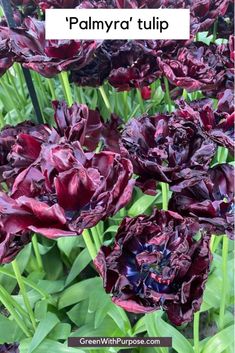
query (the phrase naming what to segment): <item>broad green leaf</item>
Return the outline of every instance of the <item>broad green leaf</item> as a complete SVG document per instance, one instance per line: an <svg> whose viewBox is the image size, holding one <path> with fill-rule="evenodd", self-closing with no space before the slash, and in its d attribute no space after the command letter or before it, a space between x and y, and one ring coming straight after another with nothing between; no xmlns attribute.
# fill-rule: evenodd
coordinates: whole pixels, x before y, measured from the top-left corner
<svg viewBox="0 0 235 353"><path fill-rule="evenodd" d="M78 237L62 237L58 239L57 240L57 244L60 250L69 258L70 256L71 251L76 247L79 247L81 244L81 239Z"/></svg>
<svg viewBox="0 0 235 353"><path fill-rule="evenodd" d="M133 334L136 335L140 333L146 332L147 328L146 330L145 319L145 317L144 316L140 318L135 325L133 329Z"/></svg>
<svg viewBox="0 0 235 353"><path fill-rule="evenodd" d="M118 229L118 225L113 225L109 227L108 227L106 231L105 230L104 234L111 232L109 233L116 233Z"/></svg>
<svg viewBox="0 0 235 353"><path fill-rule="evenodd" d="M233 347L234 341L234 325L232 325L224 329L209 339L205 345L203 351L202 349L202 353L220 353L224 352L227 348L232 347Z"/></svg>
<svg viewBox="0 0 235 353"><path fill-rule="evenodd" d="M75 305L71 310L67 312L69 319L79 327L84 325L88 323L93 320L93 315L91 315L88 311L88 300L85 300Z"/></svg>
<svg viewBox="0 0 235 353"><path fill-rule="evenodd" d="M161 336L156 327L156 319L157 321L160 317L161 313L160 311L156 316L155 313L146 314L145 317L145 324L147 331L149 337L159 337ZM158 353L168 353L168 349L167 348L159 347L158 348L154 347L152 348ZM167 336L165 333L163 336Z"/></svg>
<svg viewBox="0 0 235 353"><path fill-rule="evenodd" d="M59 279L63 273L63 264L60 258L60 253L57 247L53 247L47 254L47 256L44 256L43 260L43 264L45 272L47 275L47 279L55 281L53 280L55 280Z"/></svg>
<svg viewBox="0 0 235 353"><path fill-rule="evenodd" d="M17 257L17 261L19 265L21 273L23 273L29 261L31 254L32 245L30 244L28 244L18 255ZM12 292L16 285L17 284L16 279L8 277L8 276L0 274L0 282L5 289L10 293ZM4 265L4 268L8 270L14 274L11 263L6 265Z"/></svg>
<svg viewBox="0 0 235 353"><path fill-rule="evenodd" d="M48 338L55 340L65 340L70 336L71 330L71 325L67 323L58 323L52 330L49 335Z"/></svg>
<svg viewBox="0 0 235 353"><path fill-rule="evenodd" d="M35 304L35 308L34 310L35 314L35 318L39 321L40 321L45 318L45 317L47 313L48 306L48 302L47 300L43 300L41 301L40 301Z"/></svg>
<svg viewBox="0 0 235 353"><path fill-rule="evenodd" d="M24 337L24 335L21 330L15 322L0 314L0 344L9 343L15 342L18 341Z"/></svg>
<svg viewBox="0 0 235 353"><path fill-rule="evenodd" d="M71 348L67 346L67 343L63 344L60 343L49 339L45 339L34 351L34 353L85 353L85 351L77 348ZM20 348L19 346L20 353L29 353L29 348L31 344L31 340L30 339L26 339L20 342Z"/></svg>
<svg viewBox="0 0 235 353"><path fill-rule="evenodd" d="M142 214L155 202L159 195L159 194L155 196L145 195L144 195L137 200L131 207L128 211L128 215L131 217L138 216L136 215Z"/></svg>
<svg viewBox="0 0 235 353"><path fill-rule="evenodd" d="M65 308L66 307L77 303L89 297L90 293L95 293L97 286L101 286L101 279L98 277L94 277L96 278L92 278L84 280L78 283L73 285L65 290L61 297L59 301L59 309Z"/></svg>
<svg viewBox="0 0 235 353"><path fill-rule="evenodd" d="M101 302L99 307L94 314L95 314L95 318L94 325L95 329L97 329L103 321L107 315L108 312L112 305L111 299L107 299L102 302ZM108 294L107 297L108 298Z"/></svg>
<svg viewBox="0 0 235 353"><path fill-rule="evenodd" d="M108 314L114 321L123 333L127 333L131 328L129 320L124 310L114 304L113 304L110 309L109 308Z"/></svg>
<svg viewBox="0 0 235 353"><path fill-rule="evenodd" d="M79 328L78 330L72 333L71 337L118 337L118 336L122 337L126 336L119 328L113 320L109 317L107 317L97 329L95 329L92 322Z"/></svg>
<svg viewBox="0 0 235 353"><path fill-rule="evenodd" d="M31 353L35 351L35 350L42 342L48 335L52 330L59 322L59 320L55 314L48 312L44 319L38 325L34 335L31 342L29 346L29 352L27 353Z"/></svg>
<svg viewBox="0 0 235 353"><path fill-rule="evenodd" d="M156 318L155 319L155 325L157 332L160 337L172 337L173 339L172 345L175 351L179 353L185 352L190 353L194 353L193 348L187 339L175 328L171 325L165 322L160 316L160 312L155 312L157 313L149 314Z"/></svg>
<svg viewBox="0 0 235 353"><path fill-rule="evenodd" d="M70 271L67 278L66 279L65 286L68 286L84 269L90 262L91 260L88 250L85 247L85 250L84 248L80 254L79 254L74 262Z"/></svg>

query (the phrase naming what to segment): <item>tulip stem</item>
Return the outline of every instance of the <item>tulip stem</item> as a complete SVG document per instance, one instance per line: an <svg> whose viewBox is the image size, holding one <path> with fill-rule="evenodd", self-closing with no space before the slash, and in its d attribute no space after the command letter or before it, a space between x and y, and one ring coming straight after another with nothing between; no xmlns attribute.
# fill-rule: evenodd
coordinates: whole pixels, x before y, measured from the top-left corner
<svg viewBox="0 0 235 353"><path fill-rule="evenodd" d="M51 94L52 100L56 100L56 95L54 85L53 79L49 79L47 80L48 84Z"/></svg>
<svg viewBox="0 0 235 353"><path fill-rule="evenodd" d="M32 238L32 243L34 251L38 266L39 271L44 272L43 264L41 256L39 249L38 240L37 241L37 236L35 233L34 236Z"/></svg>
<svg viewBox="0 0 235 353"><path fill-rule="evenodd" d="M19 65L21 64L15 63L14 66L15 73L16 73L18 78L19 78L20 85L22 93L22 95L25 101L27 99L26 96L24 88L24 79L22 69L23 68Z"/></svg>
<svg viewBox="0 0 235 353"><path fill-rule="evenodd" d="M22 276L22 279L25 284L26 285L38 292L42 297L44 299L48 299L49 297L48 293L43 291L42 289L41 289L35 284L31 281L27 279ZM1 267L0 268L0 273L11 278L15 278L17 277L6 269Z"/></svg>
<svg viewBox="0 0 235 353"><path fill-rule="evenodd" d="M97 228L97 226L96 226L92 228L91 229L92 237L93 237L95 245L97 252L98 252L101 246L101 240L100 242L99 232Z"/></svg>
<svg viewBox="0 0 235 353"><path fill-rule="evenodd" d="M226 305L227 286L228 282L227 264L228 258L228 249L229 241L227 236L225 235L223 236L222 253L222 294L220 306L219 321L219 325L220 329L223 329L224 327L224 320Z"/></svg>
<svg viewBox="0 0 235 353"><path fill-rule="evenodd" d="M92 239L88 229L84 229L83 234L83 238L89 253L93 261L96 256L97 254L93 241L92 243Z"/></svg>
<svg viewBox="0 0 235 353"><path fill-rule="evenodd" d="M162 209L166 211L168 210L168 190L169 188L167 183L161 182L160 185L161 183L162 195Z"/></svg>
<svg viewBox="0 0 235 353"><path fill-rule="evenodd" d="M61 72L60 76L62 84L62 85L67 102L69 106L72 106L73 102L72 93L69 81L67 72L63 71L64 72Z"/></svg>
<svg viewBox="0 0 235 353"><path fill-rule="evenodd" d="M200 340L199 335L199 327L200 317L200 313L199 311L195 313L194 314L194 321L193 326L194 342L194 353L199 353L199 344Z"/></svg>
<svg viewBox="0 0 235 353"><path fill-rule="evenodd" d="M34 329L35 331L36 327L36 322L35 320L33 311L28 297L24 282L22 278L20 270L16 259L12 262L12 266L18 283L24 302L25 306L27 310Z"/></svg>
<svg viewBox="0 0 235 353"><path fill-rule="evenodd" d="M136 89L137 98L140 106L141 114L144 114L145 112L144 102L142 97L140 89Z"/></svg>
<svg viewBox="0 0 235 353"><path fill-rule="evenodd" d="M27 337L31 337L31 335L23 320L15 310L13 306L5 295L5 294L0 285L0 300L5 307L14 319L18 325Z"/></svg>
<svg viewBox="0 0 235 353"><path fill-rule="evenodd" d="M172 111L172 102L170 97L169 84L168 80L165 76L164 78L165 92L166 101L168 106L168 110L170 114Z"/></svg>
<svg viewBox="0 0 235 353"><path fill-rule="evenodd" d="M100 86L99 89L99 91L102 97L106 107L110 113L112 113L112 109L108 98L105 91L103 86Z"/></svg>
<svg viewBox="0 0 235 353"><path fill-rule="evenodd" d="M0 286L0 289L2 294L13 307L18 311L20 315L28 320L28 314L26 310L24 310L22 306L15 300L13 298L5 289L4 287Z"/></svg>

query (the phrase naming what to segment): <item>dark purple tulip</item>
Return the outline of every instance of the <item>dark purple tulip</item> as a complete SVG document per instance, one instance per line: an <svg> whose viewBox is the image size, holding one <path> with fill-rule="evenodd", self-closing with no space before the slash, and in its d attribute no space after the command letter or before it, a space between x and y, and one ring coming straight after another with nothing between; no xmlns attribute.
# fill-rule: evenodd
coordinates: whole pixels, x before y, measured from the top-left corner
<svg viewBox="0 0 235 353"><path fill-rule="evenodd" d="M14 56L11 52L10 47L9 33L10 33L9 29L6 27L1 25L0 28L0 77L13 65L14 61Z"/></svg>
<svg viewBox="0 0 235 353"><path fill-rule="evenodd" d="M82 69L76 70L72 70L71 77L72 81L78 85L85 86L90 86L95 87L101 85L108 77L110 73L112 66L112 57L118 55L120 50L127 42L123 40L107 40L102 42L101 46L97 49L94 56L88 65L84 66Z"/></svg>
<svg viewBox="0 0 235 353"><path fill-rule="evenodd" d="M233 153L235 148L234 123L234 107L233 92L230 90L226 90L217 96L219 98L217 111L214 111L213 106L213 101L209 99L204 99L197 101L192 101L189 106L184 100L179 102L179 109L177 112L178 115L187 120L197 122L201 127L205 134L213 141L219 145L228 148L231 153Z"/></svg>
<svg viewBox="0 0 235 353"><path fill-rule="evenodd" d="M79 141L82 146L87 150L92 151L96 149L99 143L102 126L101 120L101 116L97 110L90 110L87 106L83 104L79 105L75 103L69 108L65 102L54 101L52 104L55 112L54 117L56 124L56 129L57 135L53 131L50 140L52 142L57 142L62 140L70 142L75 141Z"/></svg>
<svg viewBox="0 0 235 353"><path fill-rule="evenodd" d="M101 220L116 213L130 201L134 182L131 178L132 168L130 161L113 152L102 152L95 154L90 152L84 153L78 141L73 143L43 144L39 158L31 166L20 173L16 178L11 191L11 198L1 192L0 199L0 210L5 210L0 213L0 219L6 232L13 233L28 229L40 233L50 238L69 235L81 234L84 229L92 227Z"/></svg>
<svg viewBox="0 0 235 353"><path fill-rule="evenodd" d="M180 48L175 56L171 58L166 58L158 56L157 60L160 68L169 81L176 86L184 88L189 92L196 91L196 90L209 91L216 89L216 87L222 84L224 77L226 71L223 64L221 56L217 51L217 45L212 45L208 46L201 43L194 43L186 47Z"/></svg>
<svg viewBox="0 0 235 353"><path fill-rule="evenodd" d="M190 219L184 219L178 213L159 211L155 209L151 216L140 215L134 218L125 218L118 230L113 248L103 246L94 261L96 268L103 279L104 287L107 293L111 293L113 302L130 312L139 313L148 313L163 308L166 312L170 321L176 326L191 321L194 312L200 310L205 283L208 276L211 259L209 247L209 237L205 236L196 242L194 238L199 229L198 223Z"/></svg>
<svg viewBox="0 0 235 353"><path fill-rule="evenodd" d="M19 353L18 344L3 344L1 345L0 346L0 353Z"/></svg>
<svg viewBox="0 0 235 353"><path fill-rule="evenodd" d="M234 4L233 0L231 0L228 7L226 12L224 16L220 16L218 17L217 32L217 37L220 38L227 38L234 33Z"/></svg>
<svg viewBox="0 0 235 353"><path fill-rule="evenodd" d="M32 0L11 0L11 3L14 10L19 12L22 18L26 16L33 16L37 17L38 16L37 7L36 1ZM15 22L18 24L18 21Z"/></svg>
<svg viewBox="0 0 235 353"><path fill-rule="evenodd" d="M234 181L235 175L234 166L227 164L220 164L208 170L208 178L201 181L191 187L186 188L179 193L173 193L169 206L172 210L176 211L185 216L195 217L201 224L215 234L227 234L232 239L234 239Z"/></svg>
<svg viewBox="0 0 235 353"><path fill-rule="evenodd" d="M156 61L156 52L146 45L149 43L145 41L131 41L126 43L121 47L120 47L119 51L111 56L112 68L108 80L111 85L115 87L119 91L129 90L131 88L135 88L143 87L147 86L154 81L160 76L160 71Z"/></svg>
<svg viewBox="0 0 235 353"><path fill-rule="evenodd" d="M176 114L168 115L163 115L159 114L155 116L144 116L130 120L124 129L122 136L122 143L129 157L133 164L135 173L141 178L138 179L140 186L148 181L148 190L150 180L161 181L170 183L172 190L179 191L188 186L192 185L206 176L209 165L216 151L216 146L202 131L197 121L188 121Z"/></svg>
<svg viewBox="0 0 235 353"><path fill-rule="evenodd" d="M45 26L44 22L27 16L21 28L12 29L10 34L12 51L17 57L17 61L22 62L25 67L36 71L46 77L52 77L62 71L73 69L77 70L88 64L100 43L95 41L55 40L45 40Z"/></svg>
<svg viewBox="0 0 235 353"><path fill-rule="evenodd" d="M121 128L124 123L122 119L113 113L110 118L107 122L103 122L103 125L101 131L101 136L100 138L103 143L103 149L109 151L115 152L116 153L120 153Z"/></svg>
<svg viewBox="0 0 235 353"><path fill-rule="evenodd" d="M115 8L115 0L83 0L78 7L79 8L95 9L98 8L102 9L103 8Z"/></svg>
<svg viewBox="0 0 235 353"><path fill-rule="evenodd" d="M0 264L3 264L11 262L23 248L26 245L30 242L30 237L29 232L25 231L17 234L14 234L6 233L4 229L3 230L0 225ZM2 210L0 205L0 214ZM0 353L2 352L1 349L1 345L0 348Z"/></svg>
<svg viewBox="0 0 235 353"><path fill-rule="evenodd" d="M28 167L31 163L35 161L39 155L41 148L41 144L48 139L49 135L51 132L50 128L45 125L36 125L29 121L21 123L14 127L9 126L5 126L0 132L0 182L5 181L10 184L14 181L14 177L22 170Z"/></svg>
<svg viewBox="0 0 235 353"><path fill-rule="evenodd" d="M49 8L74 8L78 6L80 1L81 0L49 0L45 1L41 0L34 0L35 3L38 4L43 11Z"/></svg>

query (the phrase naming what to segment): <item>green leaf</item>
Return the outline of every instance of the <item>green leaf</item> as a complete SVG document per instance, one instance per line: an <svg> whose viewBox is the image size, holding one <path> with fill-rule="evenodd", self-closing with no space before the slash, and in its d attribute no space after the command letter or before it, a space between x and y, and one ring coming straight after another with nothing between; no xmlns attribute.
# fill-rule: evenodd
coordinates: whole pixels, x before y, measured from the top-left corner
<svg viewBox="0 0 235 353"><path fill-rule="evenodd" d="M58 305L60 310L61 309L71 305L75 304L89 297L90 293L95 293L96 288L102 284L101 279L98 277L94 277L96 278L92 278L84 280L78 283L73 285L65 290L60 299Z"/></svg>
<svg viewBox="0 0 235 353"><path fill-rule="evenodd" d="M66 280L65 285L66 286L67 286L79 275L90 262L91 260L88 250L85 248L77 257L73 264L71 269Z"/></svg>
<svg viewBox="0 0 235 353"><path fill-rule="evenodd" d="M159 194L155 196L145 195L144 195L137 200L131 207L128 211L128 215L131 217L138 216L136 215L142 214L154 203L159 196Z"/></svg>
<svg viewBox="0 0 235 353"><path fill-rule="evenodd" d="M58 239L57 240L57 244L60 250L69 258L70 256L70 254L75 247L79 247L81 244L81 239L78 237L62 237Z"/></svg>
<svg viewBox="0 0 235 353"><path fill-rule="evenodd" d="M171 337L173 338L172 343L174 350L179 353L185 352L189 353L193 353L194 351L192 346L186 338L175 328L169 324L164 321L161 317L161 312L151 313L145 316L152 315L152 317L154 317L155 326L159 337ZM149 328L149 324L147 320L148 326L148 330ZM155 332L150 332L153 333Z"/></svg>
<svg viewBox="0 0 235 353"><path fill-rule="evenodd" d="M159 316L160 318L161 312L159 312L158 315L155 315L155 313L146 314L145 317L145 324L147 331L149 337L159 337L161 336L158 331L156 327L156 319L157 321ZM158 348L154 347L152 348L158 353L167 353L168 351L168 349L167 348L159 347ZM163 337L168 335L164 334Z"/></svg>
<svg viewBox="0 0 235 353"><path fill-rule="evenodd" d="M48 302L47 300L43 300L41 301L40 301L35 304L35 308L34 310L35 314L35 318L39 321L40 321L45 318L48 310L47 311L48 307Z"/></svg>
<svg viewBox="0 0 235 353"><path fill-rule="evenodd" d="M234 325L232 325L224 329L209 339L205 345L203 350L202 353L220 353L224 352L227 348L232 347L233 347L234 341Z"/></svg>
<svg viewBox="0 0 235 353"><path fill-rule="evenodd" d="M116 233L118 229L118 225L113 225L109 227L108 227L106 231L105 230L104 234L111 232L109 233Z"/></svg>
<svg viewBox="0 0 235 353"><path fill-rule="evenodd" d="M57 280L63 273L63 264L60 258L60 253L57 247L53 247L47 254L47 256L44 256L43 261L43 263L44 269L47 275L47 279L52 280Z"/></svg>
<svg viewBox="0 0 235 353"><path fill-rule="evenodd" d="M110 309L109 308L108 314L114 321L123 333L127 333L131 328L131 326L128 318L124 310L114 304L113 304Z"/></svg>
<svg viewBox="0 0 235 353"><path fill-rule="evenodd" d="M18 341L24 337L24 335L21 330L15 322L16 321L12 321L6 317L0 314L0 344L9 343L10 343Z"/></svg>
<svg viewBox="0 0 235 353"><path fill-rule="evenodd" d="M29 261L31 255L31 251L32 247L31 244L29 244L18 254L17 259L17 261L19 265L21 273L23 273ZM16 285L17 284L16 279L8 277L8 276L0 274L0 282L5 289L10 293L12 292ZM14 273L11 264L6 264L8 265L4 265L4 269L6 269L10 271L12 273Z"/></svg>
<svg viewBox="0 0 235 353"><path fill-rule="evenodd" d="M107 315L107 313L111 307L112 305L112 304L110 297L108 301L108 299L103 301L100 304L99 309L98 307L95 313L95 319L94 326L96 330L101 324ZM108 294L107 297L108 298Z"/></svg>
<svg viewBox="0 0 235 353"><path fill-rule="evenodd" d="M40 322L36 330L29 347L29 352L27 353L32 353L48 335L57 324L58 324L59 320L55 314L48 312L44 319Z"/></svg>
<svg viewBox="0 0 235 353"><path fill-rule="evenodd" d="M88 300L85 300L75 305L71 310L67 312L69 319L79 327L93 320L93 315L91 315L88 311Z"/></svg>
<svg viewBox="0 0 235 353"><path fill-rule="evenodd" d="M208 32L200 32L199 31L197 40L202 42L206 44L207 45L209 45L213 38L213 35L209 35L208 37Z"/></svg>
<svg viewBox="0 0 235 353"><path fill-rule="evenodd" d="M70 336L71 330L71 325L67 323L58 323L52 330L50 333L48 337L51 339L56 340L65 340Z"/></svg>
<svg viewBox="0 0 235 353"><path fill-rule="evenodd" d="M140 333L146 332L147 328L146 330L145 319L145 318L143 315L143 317L139 319L137 323L135 325L133 329L133 334L134 336Z"/></svg>
<svg viewBox="0 0 235 353"><path fill-rule="evenodd" d="M46 353L44 352L51 353L84 353L86 352L82 350L77 348L68 348L67 343L63 344L60 343L49 339L45 339L35 350L34 353ZM29 348L31 343L30 339L26 339L20 342L20 353L29 353Z"/></svg>

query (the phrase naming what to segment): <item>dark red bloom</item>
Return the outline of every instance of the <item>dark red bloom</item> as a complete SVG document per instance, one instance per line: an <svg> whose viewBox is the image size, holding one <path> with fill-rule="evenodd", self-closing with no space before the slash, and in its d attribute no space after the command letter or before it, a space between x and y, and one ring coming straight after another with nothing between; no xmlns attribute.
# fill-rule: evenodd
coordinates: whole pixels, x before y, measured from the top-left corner
<svg viewBox="0 0 235 353"><path fill-rule="evenodd" d="M174 324L179 325L191 321L194 312L200 310L205 283L208 276L211 259L209 247L209 237L205 236L196 242L194 238L199 229L198 223L188 219L184 219L178 213L159 211L155 209L153 214L149 216L141 215L134 218L125 218L118 230L113 248L103 246L94 261L95 265L103 279L104 287L107 293L111 293L113 302L130 312L139 313L147 313L163 308L166 312L170 321Z"/></svg>
<svg viewBox="0 0 235 353"><path fill-rule="evenodd" d="M141 95L143 100L149 100L151 97L151 88L147 86L145 88L144 86L141 90Z"/></svg>
<svg viewBox="0 0 235 353"><path fill-rule="evenodd" d="M194 217L205 227L215 234L227 234L232 239L234 239L234 183L235 175L234 166L227 164L220 164L208 170L208 178L203 180L192 186L184 189L180 193L174 192L169 204L170 209L178 212L184 216Z"/></svg>
<svg viewBox="0 0 235 353"><path fill-rule="evenodd" d="M96 9L97 8L115 8L115 0L82 0L78 8Z"/></svg>
<svg viewBox="0 0 235 353"><path fill-rule="evenodd" d="M223 59L216 45L212 45L208 46L201 43L194 43L186 47L180 48L177 52L175 56L173 54L172 58L166 58L159 56L157 58L159 66L163 73L172 84L183 88L190 92L198 90L207 91L214 90L224 82L224 77L226 70L223 63Z"/></svg>
<svg viewBox="0 0 235 353"><path fill-rule="evenodd" d="M122 142L134 167L134 173L141 177L139 180L140 186L146 182L152 180L170 183L172 190L179 191L187 186L192 185L206 176L207 170L216 150L216 146L202 131L198 122L189 121L174 114L168 116L159 114L155 116L145 116L133 119L125 126L122 136Z"/></svg>
<svg viewBox="0 0 235 353"><path fill-rule="evenodd" d="M14 61L14 56L11 52L10 47L10 43L9 36L10 31L8 28L1 25L0 28L0 77L13 65Z"/></svg>
<svg viewBox="0 0 235 353"><path fill-rule="evenodd" d="M54 117L56 124L56 133L53 131L50 138L50 142L66 141L70 142L75 141L79 141L82 146L86 148L90 151L94 151L97 147L99 143L102 126L101 120L101 116L97 110L90 110L87 106L83 104L79 105L75 103L69 108L65 102L54 101L52 104L55 112Z"/></svg>
<svg viewBox="0 0 235 353"><path fill-rule="evenodd" d="M1 132L0 130L0 182L5 181L11 184L13 181L15 176L22 170L28 167L31 163L35 161L39 155L41 148L41 144L48 139L49 135L52 131L45 125L36 125L29 121L21 123L14 127L9 126L5 126Z"/></svg>
<svg viewBox="0 0 235 353"><path fill-rule="evenodd" d="M41 0L34 0L36 4L38 4L43 11L50 8L74 8L78 6L80 2L80 0L49 0L45 1Z"/></svg>
<svg viewBox="0 0 235 353"><path fill-rule="evenodd" d="M156 61L156 51L149 47L147 41L131 41L126 43L121 47L119 49L117 53L113 53L111 57L112 67L112 71L111 71L108 79L109 83L120 91L128 90L135 87L138 88L147 86L154 81L160 76L160 71Z"/></svg>
<svg viewBox="0 0 235 353"><path fill-rule="evenodd" d="M18 344L2 344L4 345L0 345L0 353L19 353Z"/></svg>
<svg viewBox="0 0 235 353"><path fill-rule="evenodd" d="M23 63L24 67L29 68L38 72L45 77L52 77L62 71L73 69L79 69L88 64L94 52L99 45L99 43L94 41L85 41L65 40L61 41L55 40L45 40L45 26L44 22L28 16L24 21L22 27L16 28L11 30L10 35L12 51L16 56L18 61Z"/></svg>
<svg viewBox="0 0 235 353"><path fill-rule="evenodd" d="M103 122L103 125L101 130L101 134L100 138L103 143L103 149L109 151L115 152L116 153L120 153L121 128L124 123L117 115L113 114L112 113L110 118L107 122Z"/></svg>
<svg viewBox="0 0 235 353"><path fill-rule="evenodd" d="M135 180L131 180L132 168L130 161L113 152L101 152L96 154L89 152L85 153L78 142L64 143L58 144L43 144L39 158L28 168L21 172L16 178L12 188L11 198L2 193L0 199L0 209L5 210L0 213L0 219L6 232L13 233L28 229L40 233L50 238L66 235L72 235L81 234L84 229L92 227L97 224L100 220L113 215L130 201Z"/></svg>
<svg viewBox="0 0 235 353"><path fill-rule="evenodd" d="M231 0L228 7L226 12L223 16L219 16L218 18L217 31L217 37L220 38L229 38L230 35L234 34L234 4L233 0Z"/></svg>
<svg viewBox="0 0 235 353"><path fill-rule="evenodd" d="M0 220L0 264L3 264L11 262L23 248L26 245L30 242L31 238L29 234L30 233L26 231L16 234L14 234L6 233L4 229L2 229L1 222L1 218ZM2 210L0 205L0 214ZM1 353L1 345L0 347L0 353Z"/></svg>
<svg viewBox="0 0 235 353"><path fill-rule="evenodd" d="M108 77L112 68L112 57L118 54L121 47L127 42L123 40L107 40L102 42L101 46L96 50L95 54L89 64L78 70L72 70L71 75L72 80L78 85L85 86L90 86L95 87L101 85Z"/></svg>
<svg viewBox="0 0 235 353"><path fill-rule="evenodd" d="M200 125L206 135L213 141L219 145L228 148L231 153L233 154L235 147L234 124L234 120L235 116L234 111L234 99L233 92L228 89L218 95L219 100L218 103L218 107L216 111L214 111L213 106L213 101L209 99L204 99L197 101L193 101L189 105L183 100L179 102L179 109L176 114L180 116L184 119L196 122Z"/></svg>

